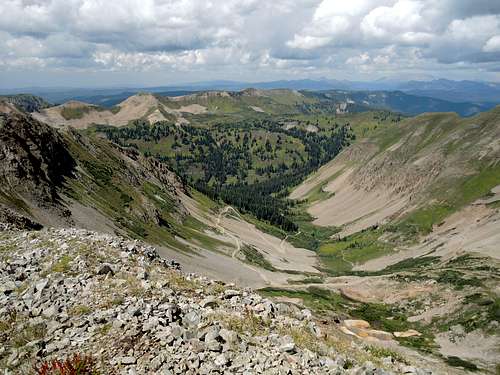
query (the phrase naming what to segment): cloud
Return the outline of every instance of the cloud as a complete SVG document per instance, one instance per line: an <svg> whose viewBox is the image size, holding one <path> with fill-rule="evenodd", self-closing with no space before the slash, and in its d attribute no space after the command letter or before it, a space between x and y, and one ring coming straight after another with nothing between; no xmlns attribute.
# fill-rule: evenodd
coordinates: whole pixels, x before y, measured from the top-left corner
<svg viewBox="0 0 500 375"><path fill-rule="evenodd" d="M444 64L459 63L477 63L494 61L498 58L491 55L491 47L486 48L488 41L496 35L500 34L500 15L479 15L467 18L451 21L444 33L434 40L425 52L425 56L434 58L439 62Z"/></svg>
<svg viewBox="0 0 500 375"><path fill-rule="evenodd" d="M331 37L314 36L304 35L306 36L300 35L295 35L293 40L286 42L287 46L294 48L302 49L306 50L313 49L327 45L331 41Z"/></svg>
<svg viewBox="0 0 500 375"><path fill-rule="evenodd" d="M360 27L365 37L384 38L392 37L397 38L405 35L408 33L420 33L422 29L426 30L427 26L421 14L424 5L421 1L405 0L400 0L391 7L387 6L383 6L377 7L370 11L361 21Z"/></svg>
<svg viewBox="0 0 500 375"><path fill-rule="evenodd" d="M476 66L480 69L492 70L495 64L500 64L498 56L492 52L499 52L497 35L500 35L500 7L497 2L480 0L472 6L472 2L444 0L438 2L427 0L393 0L383 1L355 0L341 3L331 0L323 0L318 6L310 23L286 42L289 48L308 50L322 49L325 54L335 51L340 56L339 48L354 51L345 61L352 65L362 66L366 71L370 65L374 71L383 61L397 70L397 62L401 68L410 62L418 69L419 63L422 70L432 66L433 70L441 63L443 71L448 64L468 64L468 68L474 64L491 63L487 65ZM398 51L391 56L390 65L386 56L377 54L378 49L390 47Z"/></svg>
<svg viewBox="0 0 500 375"><path fill-rule="evenodd" d="M487 41L483 47L482 50L485 52L500 52L500 35L496 35L487 40Z"/></svg>
<svg viewBox="0 0 500 375"><path fill-rule="evenodd" d="M180 77L174 72L182 72L188 81L190 72L217 74L220 79L230 74L254 80L264 77L291 75L303 76L342 75L349 79L358 74L396 74L411 70L416 74L448 72L452 70L464 72L498 72L500 63L500 2L493 0L351 0L347 1L327 0L227 0L223 1L195 0L2 0L0 4L0 64L4 70L24 70L35 66L41 70L124 72L150 72L169 73L173 77Z"/></svg>

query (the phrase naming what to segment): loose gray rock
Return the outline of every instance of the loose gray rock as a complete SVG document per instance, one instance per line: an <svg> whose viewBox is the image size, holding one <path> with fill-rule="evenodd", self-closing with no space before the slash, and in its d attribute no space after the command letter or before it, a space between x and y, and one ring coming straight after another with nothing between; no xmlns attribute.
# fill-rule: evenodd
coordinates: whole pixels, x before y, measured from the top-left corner
<svg viewBox="0 0 500 375"><path fill-rule="evenodd" d="M224 298L228 299L233 297L240 296L241 296L241 292L237 290L229 289L224 291Z"/></svg>
<svg viewBox="0 0 500 375"><path fill-rule="evenodd" d="M219 333L221 338L225 341L223 342L233 345L238 343L238 336L236 332L225 329L221 329Z"/></svg>
<svg viewBox="0 0 500 375"><path fill-rule="evenodd" d="M118 362L123 365L131 365L136 363L136 358L132 356L124 356L126 357L122 357L118 358Z"/></svg>
<svg viewBox="0 0 500 375"><path fill-rule="evenodd" d="M227 364L229 360L228 359L224 353L218 355L215 359L214 363L218 366L222 366Z"/></svg>
<svg viewBox="0 0 500 375"><path fill-rule="evenodd" d="M294 342L291 336L284 336L281 340L281 344L279 348L280 351L282 352L293 353L296 351L296 347Z"/></svg>
<svg viewBox="0 0 500 375"><path fill-rule="evenodd" d="M195 311L191 311L185 315L184 316L182 320L183 325L187 327L194 328L198 326L200 322L200 315L199 313Z"/></svg>
<svg viewBox="0 0 500 375"><path fill-rule="evenodd" d="M214 307L218 305L217 300L214 296L208 296L201 301L200 305L205 308L208 307Z"/></svg>

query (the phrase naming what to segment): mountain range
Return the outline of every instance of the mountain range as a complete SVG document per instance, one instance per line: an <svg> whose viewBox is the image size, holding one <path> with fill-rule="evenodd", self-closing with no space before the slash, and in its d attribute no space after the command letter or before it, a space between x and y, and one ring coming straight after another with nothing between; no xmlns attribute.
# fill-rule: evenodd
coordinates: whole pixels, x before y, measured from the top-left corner
<svg viewBox="0 0 500 375"><path fill-rule="evenodd" d="M80 88L38 88L6 89L0 90L0 94L16 94L27 92L40 96L52 103L60 103L70 100L77 100L105 106L114 105L139 92L163 93L168 96L184 95L191 92L212 90L223 91L239 91L249 87L260 89L283 89L316 91L331 90L366 91L400 91L406 94L417 96L421 96L453 102L462 103L484 104L489 105L500 102L500 84L492 82L468 81L456 81L444 79L424 80L414 80L408 81L389 79L382 79L367 82L329 79L324 78L316 80L311 79L291 80L284 80L264 82L211 81L152 87L127 87L86 89Z"/></svg>

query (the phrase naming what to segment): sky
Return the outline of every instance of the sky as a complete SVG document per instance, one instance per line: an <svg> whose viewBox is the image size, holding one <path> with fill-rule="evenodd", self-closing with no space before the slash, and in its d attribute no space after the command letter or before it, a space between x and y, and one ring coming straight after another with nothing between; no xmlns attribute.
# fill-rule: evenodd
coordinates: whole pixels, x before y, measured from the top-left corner
<svg viewBox="0 0 500 375"><path fill-rule="evenodd" d="M323 78L367 81L384 78L399 80L443 78L500 81L500 0L178 0L0 0L0 87L96 87L128 85L159 86L198 81L231 80L254 82L282 79Z"/></svg>

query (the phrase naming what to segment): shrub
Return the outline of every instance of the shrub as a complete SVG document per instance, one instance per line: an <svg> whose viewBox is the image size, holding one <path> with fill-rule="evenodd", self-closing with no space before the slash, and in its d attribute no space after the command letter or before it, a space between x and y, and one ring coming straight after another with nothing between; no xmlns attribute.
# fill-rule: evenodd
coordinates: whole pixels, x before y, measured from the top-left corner
<svg viewBox="0 0 500 375"><path fill-rule="evenodd" d="M35 368L36 375L98 375L99 373L96 368L96 362L91 356L76 354L63 360L56 359L44 362Z"/></svg>
<svg viewBox="0 0 500 375"><path fill-rule="evenodd" d="M467 370L471 371L475 371L479 370L477 366L476 365L472 363L455 356L451 356L446 358L446 363L454 367L461 367Z"/></svg>

